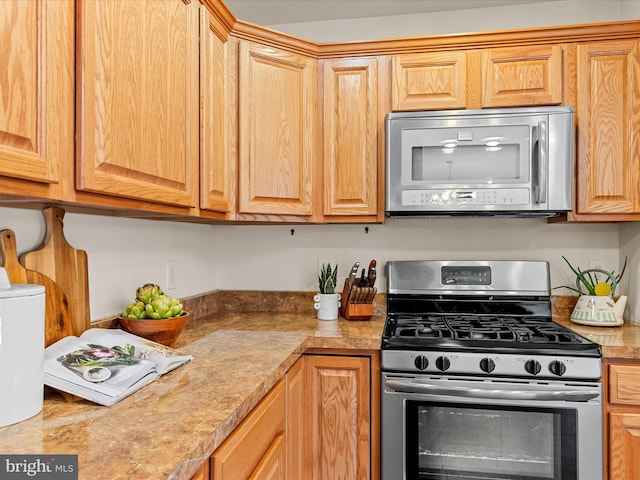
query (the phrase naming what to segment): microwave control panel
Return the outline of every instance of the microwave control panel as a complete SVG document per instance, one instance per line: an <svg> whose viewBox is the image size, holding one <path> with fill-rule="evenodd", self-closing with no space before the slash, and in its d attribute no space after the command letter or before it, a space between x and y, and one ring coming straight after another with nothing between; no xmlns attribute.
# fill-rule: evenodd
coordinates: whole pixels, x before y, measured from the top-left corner
<svg viewBox="0 0 640 480"><path fill-rule="evenodd" d="M402 206L433 206L488 205L504 206L511 205L530 205L530 193L528 189L520 188L515 189L427 189L405 190L402 193Z"/></svg>

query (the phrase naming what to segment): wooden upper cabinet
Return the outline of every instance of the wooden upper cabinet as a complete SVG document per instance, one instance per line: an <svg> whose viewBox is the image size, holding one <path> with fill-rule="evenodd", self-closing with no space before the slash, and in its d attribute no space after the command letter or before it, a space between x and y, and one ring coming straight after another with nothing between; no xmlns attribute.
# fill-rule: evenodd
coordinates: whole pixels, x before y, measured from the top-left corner
<svg viewBox="0 0 640 480"><path fill-rule="evenodd" d="M68 200L73 200L74 121L74 4L72 0L51 2L46 0L0 2L0 192L5 193Z"/></svg>
<svg viewBox="0 0 640 480"><path fill-rule="evenodd" d="M541 46L530 46L486 49L482 51L482 108L545 105L558 105L562 103L563 83L563 53L561 45L545 45Z"/></svg>
<svg viewBox="0 0 640 480"><path fill-rule="evenodd" d="M200 66L201 127L200 138L200 207L204 210L210 210L222 213L225 219L234 219L236 207L237 156L237 40L230 37L221 23L205 6L201 6Z"/></svg>
<svg viewBox="0 0 640 480"><path fill-rule="evenodd" d="M395 55L392 59L392 107L393 111L420 110L461 109L466 108L466 82L467 74L465 51L459 52L437 52Z"/></svg>
<svg viewBox="0 0 640 480"><path fill-rule="evenodd" d="M563 89L563 51L560 45L531 46L478 49L396 55L393 59L392 110L422 110L467 109L561 104Z"/></svg>
<svg viewBox="0 0 640 480"><path fill-rule="evenodd" d="M77 3L78 51L78 117L77 186L78 190L186 207L196 207L198 203L199 124L198 55L198 2L178 0L134 0L106 1L87 0Z"/></svg>
<svg viewBox="0 0 640 480"><path fill-rule="evenodd" d="M602 214L604 220L629 219L640 219L640 215L633 217L623 217L629 214L640 214L640 39L607 41L579 44L577 48L577 101L576 110L577 132L576 156L577 162L577 214Z"/></svg>
<svg viewBox="0 0 640 480"><path fill-rule="evenodd" d="M372 220L376 220L378 204L378 132L383 124L383 112L378 111L378 60L374 57L367 58L328 60L321 61L321 71L323 86L323 172L324 216L343 216L366 215L372 216Z"/></svg>
<svg viewBox="0 0 640 480"><path fill-rule="evenodd" d="M312 216L312 186L316 136L317 60L303 55L246 41L239 41L239 186L238 214L252 214Z"/></svg>

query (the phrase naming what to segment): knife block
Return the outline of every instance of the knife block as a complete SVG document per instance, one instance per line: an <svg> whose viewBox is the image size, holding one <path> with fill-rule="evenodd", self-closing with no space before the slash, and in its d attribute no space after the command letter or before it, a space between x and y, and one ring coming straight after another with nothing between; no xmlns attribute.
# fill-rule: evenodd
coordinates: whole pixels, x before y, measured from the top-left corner
<svg viewBox="0 0 640 480"><path fill-rule="evenodd" d="M348 277L345 281L341 297L341 301L339 311L340 315L347 320L369 320L373 315L373 302L377 289L374 287L359 287L353 286L349 287Z"/></svg>

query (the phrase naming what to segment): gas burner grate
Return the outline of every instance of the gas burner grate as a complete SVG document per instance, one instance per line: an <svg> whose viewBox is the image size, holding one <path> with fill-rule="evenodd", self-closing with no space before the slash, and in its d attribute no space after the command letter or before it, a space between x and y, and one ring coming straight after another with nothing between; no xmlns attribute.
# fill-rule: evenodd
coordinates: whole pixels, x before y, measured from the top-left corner
<svg viewBox="0 0 640 480"><path fill-rule="evenodd" d="M437 338L453 338L453 332L445 323L442 316L436 315L429 315L425 317L417 316L405 316L403 315L396 318L397 324L395 331L395 335L402 337Z"/></svg>
<svg viewBox="0 0 640 480"><path fill-rule="evenodd" d="M582 337L559 325L554 323L548 317L506 317L491 315L452 315L430 314L421 315L407 314L397 314L391 317L393 330L390 334L399 338L413 338L428 341L440 339L452 339L464 342L488 340L507 343L556 344L568 345L583 342Z"/></svg>

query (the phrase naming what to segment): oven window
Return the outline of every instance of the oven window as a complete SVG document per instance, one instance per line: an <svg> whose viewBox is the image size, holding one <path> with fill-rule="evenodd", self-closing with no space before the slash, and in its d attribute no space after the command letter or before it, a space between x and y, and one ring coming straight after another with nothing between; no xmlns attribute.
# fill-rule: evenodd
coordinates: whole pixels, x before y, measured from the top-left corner
<svg viewBox="0 0 640 480"><path fill-rule="evenodd" d="M440 404L407 401L407 458L408 478L425 479L486 479L537 480L545 479L564 480L576 480L577 446L576 428L577 412L571 409L521 409L509 407Z"/></svg>

